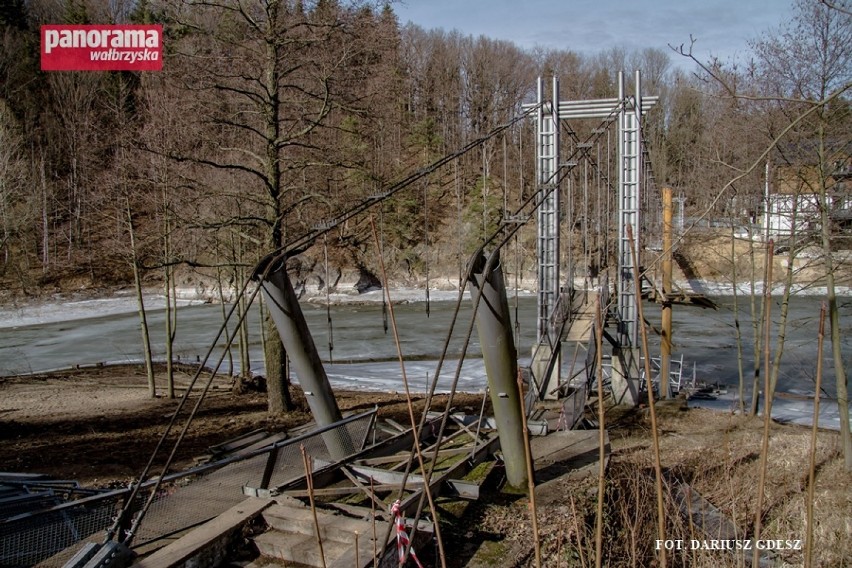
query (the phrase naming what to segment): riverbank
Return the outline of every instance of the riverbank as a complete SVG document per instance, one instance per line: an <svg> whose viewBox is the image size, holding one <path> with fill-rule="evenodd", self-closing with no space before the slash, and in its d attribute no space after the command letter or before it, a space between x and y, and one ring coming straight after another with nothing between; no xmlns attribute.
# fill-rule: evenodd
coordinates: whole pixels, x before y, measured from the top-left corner
<svg viewBox="0 0 852 568"><path fill-rule="evenodd" d="M110 366L93 369L4 378L0 383L0 471L46 473L61 479L76 479L88 486L125 486L141 471L177 403L170 399L148 397L144 370L138 366ZM760 419L685 407L680 400L658 404L658 426L665 493L668 540L712 539L683 518L677 489L685 486L711 503L736 528L738 540L752 539L763 424ZM608 408L605 419L612 446L604 493L603 564L609 566L653 565L655 555L654 470L647 409ZM487 541L503 567L532 565L532 532L526 499L491 489L457 518L451 506L443 511L449 566L464 566L479 545ZM295 427L311 419L299 388L292 389L298 410L273 418L267 414L264 392L232 393L230 379L221 378L216 381L178 453L177 470L190 466L213 445L255 429L274 431ZM775 424L771 425L761 540L804 541L806 532L804 516L811 429ZM597 481L594 475L583 480L563 480L539 501L540 539L545 566L579 565L579 558L590 559L593 552ZM823 566L843 566L852 561L852 542L849 538L852 507L847 490L852 478L844 471L837 432L820 431L817 436L814 505L815 562ZM380 417L409 424L405 400L397 394L336 390L342 411L363 411L378 404ZM683 566L736 566L735 557L723 550L681 550L671 552L670 561ZM802 548L788 547L771 553L778 565L802 565ZM483 395L457 395L452 404L459 411L478 415ZM191 368L179 369L177 386L185 385ZM423 395L414 395L415 412L423 411ZM434 409L443 409L447 399L439 397ZM156 379L162 389L163 375L160 368Z"/></svg>
<svg viewBox="0 0 852 568"><path fill-rule="evenodd" d="M45 297L29 298L19 298L0 303L0 328L6 328L78 320L94 317L138 312L138 302L134 290L121 288L51 294ZM386 300L384 291L379 289L359 294L354 287L350 288L343 286L328 293L315 287L305 289L301 301L305 303L319 305L343 305L380 304ZM396 304L436 301L456 301L459 294L457 286L453 288L430 289L420 288L395 288L390 291L391 300ZM177 306L185 306L219 302L218 296L193 288L180 288L177 295ZM699 289L709 296L730 297L734 295L735 289L730 283L703 281ZM147 288L142 297L147 310L163 310L166 306L166 299L161 290ZM803 285L793 287L793 294L797 296L818 297L826 295L826 287ZM535 286L527 282L518 288L517 295L524 297L536 296ZM852 286L838 286L835 291L837 296L845 300L852 297ZM742 284L736 287L736 294L740 297L747 297L752 291L750 285ZM776 284L771 291L777 297L783 293L783 286ZM757 295L763 295L763 283L757 283L754 290ZM512 289L507 292L514 297L516 291ZM469 291L463 291L464 297L469 298ZM578 281L575 285L582 286L586 283ZM227 298L233 297L233 292L229 292Z"/></svg>
<svg viewBox="0 0 852 568"><path fill-rule="evenodd" d="M89 485L128 482L145 464L178 401L166 398L165 364L156 365L157 398L150 397L144 365L138 364L98 366L0 378L0 471L40 472L62 479L76 479ZM233 377L217 376L212 383L210 392L178 456L178 469L189 465L211 445L259 428L279 430L295 427L311 420L306 401L298 386L291 387L296 410L279 416L269 416L265 391L246 389L235 393ZM382 415L408 424L407 406L399 394L335 389L341 411L362 411L377 405L382 405ZM190 365L176 365L175 380L177 397L182 396L196 369ZM479 408L482 395L459 394L454 404L461 408ZM416 395L415 406L422 409L424 396ZM442 408L442 395L437 395L436 408ZM203 373L200 381L205 381L208 375Z"/></svg>

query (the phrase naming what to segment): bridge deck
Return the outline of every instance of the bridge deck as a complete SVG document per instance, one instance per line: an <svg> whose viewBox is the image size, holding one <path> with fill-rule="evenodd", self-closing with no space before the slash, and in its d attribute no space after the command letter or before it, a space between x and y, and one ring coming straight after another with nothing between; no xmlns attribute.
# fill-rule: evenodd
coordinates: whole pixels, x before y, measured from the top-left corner
<svg viewBox="0 0 852 568"><path fill-rule="evenodd" d="M564 342L577 342L588 343L591 339L591 335L595 319L595 303L587 298L576 310L574 317L565 331L562 338Z"/></svg>

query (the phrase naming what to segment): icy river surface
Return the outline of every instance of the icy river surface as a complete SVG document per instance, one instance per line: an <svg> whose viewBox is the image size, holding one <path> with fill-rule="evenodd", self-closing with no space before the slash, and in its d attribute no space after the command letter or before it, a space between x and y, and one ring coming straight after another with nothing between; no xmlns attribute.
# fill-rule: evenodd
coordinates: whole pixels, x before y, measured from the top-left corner
<svg viewBox="0 0 852 568"><path fill-rule="evenodd" d="M132 295L0 308L0 376L94 364L142 360L140 324ZM388 315L381 303L381 292L371 292L352 303L350 295L327 310L326 305L304 302L303 310L333 386L388 391L402 390L402 375ZM717 296L718 310L674 306L674 352L684 355L685 374L706 381L728 385L728 394L700 404L727 410L735 405L739 372L732 296ZM394 301L404 300L394 308L408 378L413 391L423 391L432 376L445 343L456 304L454 292L433 292L427 305L423 291L394 291ZM821 296L799 295L792 297L777 390L792 396L777 399L772 416L786 420L807 423L811 417L817 354L817 334ZM218 332L223 320L223 305L184 302L178 311L175 356L189 363L203 358ZM475 331L464 363L458 371L458 361L471 319L471 301L466 297L448 347L448 360L442 368L438 389L447 389L458 372L460 390L478 392L484 388L486 380ZM521 358L528 358L535 339L535 297L523 296L509 300ZM838 428L833 358L826 324L821 425ZM146 299L155 357L164 357L165 315L162 299L152 295ZM747 299L739 302L746 384L750 386L754 338ZM843 358L848 369L852 362L852 297L839 298ZM259 317L255 309L250 317L252 371L263 372ZM772 307L772 358L777 350L781 299L776 297ZM646 319L659 328L659 306L645 304ZM219 339L210 359L211 366L222 356L225 340ZM221 369L224 373L237 370L229 357L224 357ZM658 343L651 333L652 353Z"/></svg>

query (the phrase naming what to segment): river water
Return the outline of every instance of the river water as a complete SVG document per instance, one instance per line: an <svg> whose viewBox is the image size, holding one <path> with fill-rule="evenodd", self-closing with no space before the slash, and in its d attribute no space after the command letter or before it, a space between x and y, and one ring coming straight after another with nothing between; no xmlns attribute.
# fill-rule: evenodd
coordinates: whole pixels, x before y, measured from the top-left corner
<svg viewBox="0 0 852 568"><path fill-rule="evenodd" d="M108 362L140 361L142 357L140 327L133 299L127 296L0 309L0 376ZM352 303L352 296L342 295L328 313L325 305L303 302L303 311L334 386L389 391L402 390L402 374L391 329L382 307L380 291L358 297L359 304ZM729 393L704 404L725 409L734 406L738 371L732 296L717 296L718 310L676 306L674 310L674 353L683 353L685 373L700 380L728 385ZM456 301L454 292L433 292L427 309L423 291L394 291L396 317L407 378L413 391L423 391L434 373L436 362L444 346ZM780 369L778 392L813 396L817 353L817 333L821 296L799 294L791 299L786 341ZM193 362L203 358L223 321L222 305L187 302L179 310L175 354L182 361ZM471 300L465 299L455 331L449 341L449 361L443 366L438 389L447 389L458 371L460 389L475 392L483 390L486 380L475 332L464 364L458 370L458 359L471 319ZM535 296L528 295L510 299L513 316L517 312L519 354L527 359L535 339ZM834 367L826 330L823 383L824 403L820 422L830 427L837 418L837 405L830 400L835 396ZM161 298L148 297L154 356L164 357L164 313ZM840 297L842 349L847 369L852 365L852 297ZM739 301L746 381L750 386L753 337L747 300ZM807 422L812 401L778 399L772 416ZM259 317L256 309L250 314L252 371L263 372ZM645 318L659 328L660 307L645 303ZM779 298L773 298L772 318L776 325L780 316ZM224 338L219 341L210 363L216 363L224 348ZM651 352L657 352L656 336L650 334ZM773 328L773 358L777 344L777 325ZM222 372L234 370L225 356Z"/></svg>

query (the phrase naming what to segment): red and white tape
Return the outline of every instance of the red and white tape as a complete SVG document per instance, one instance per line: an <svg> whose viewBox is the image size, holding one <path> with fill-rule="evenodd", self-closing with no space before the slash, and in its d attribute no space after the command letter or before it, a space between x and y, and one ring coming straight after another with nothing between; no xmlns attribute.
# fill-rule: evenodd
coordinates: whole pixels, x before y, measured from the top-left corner
<svg viewBox="0 0 852 568"><path fill-rule="evenodd" d="M395 519L397 546L400 566L402 566L405 559L405 550L409 545L410 541L405 529L404 520L400 509L401 501L397 499L391 507L391 512ZM413 559L418 568L423 568L412 546L409 552L409 556Z"/></svg>

